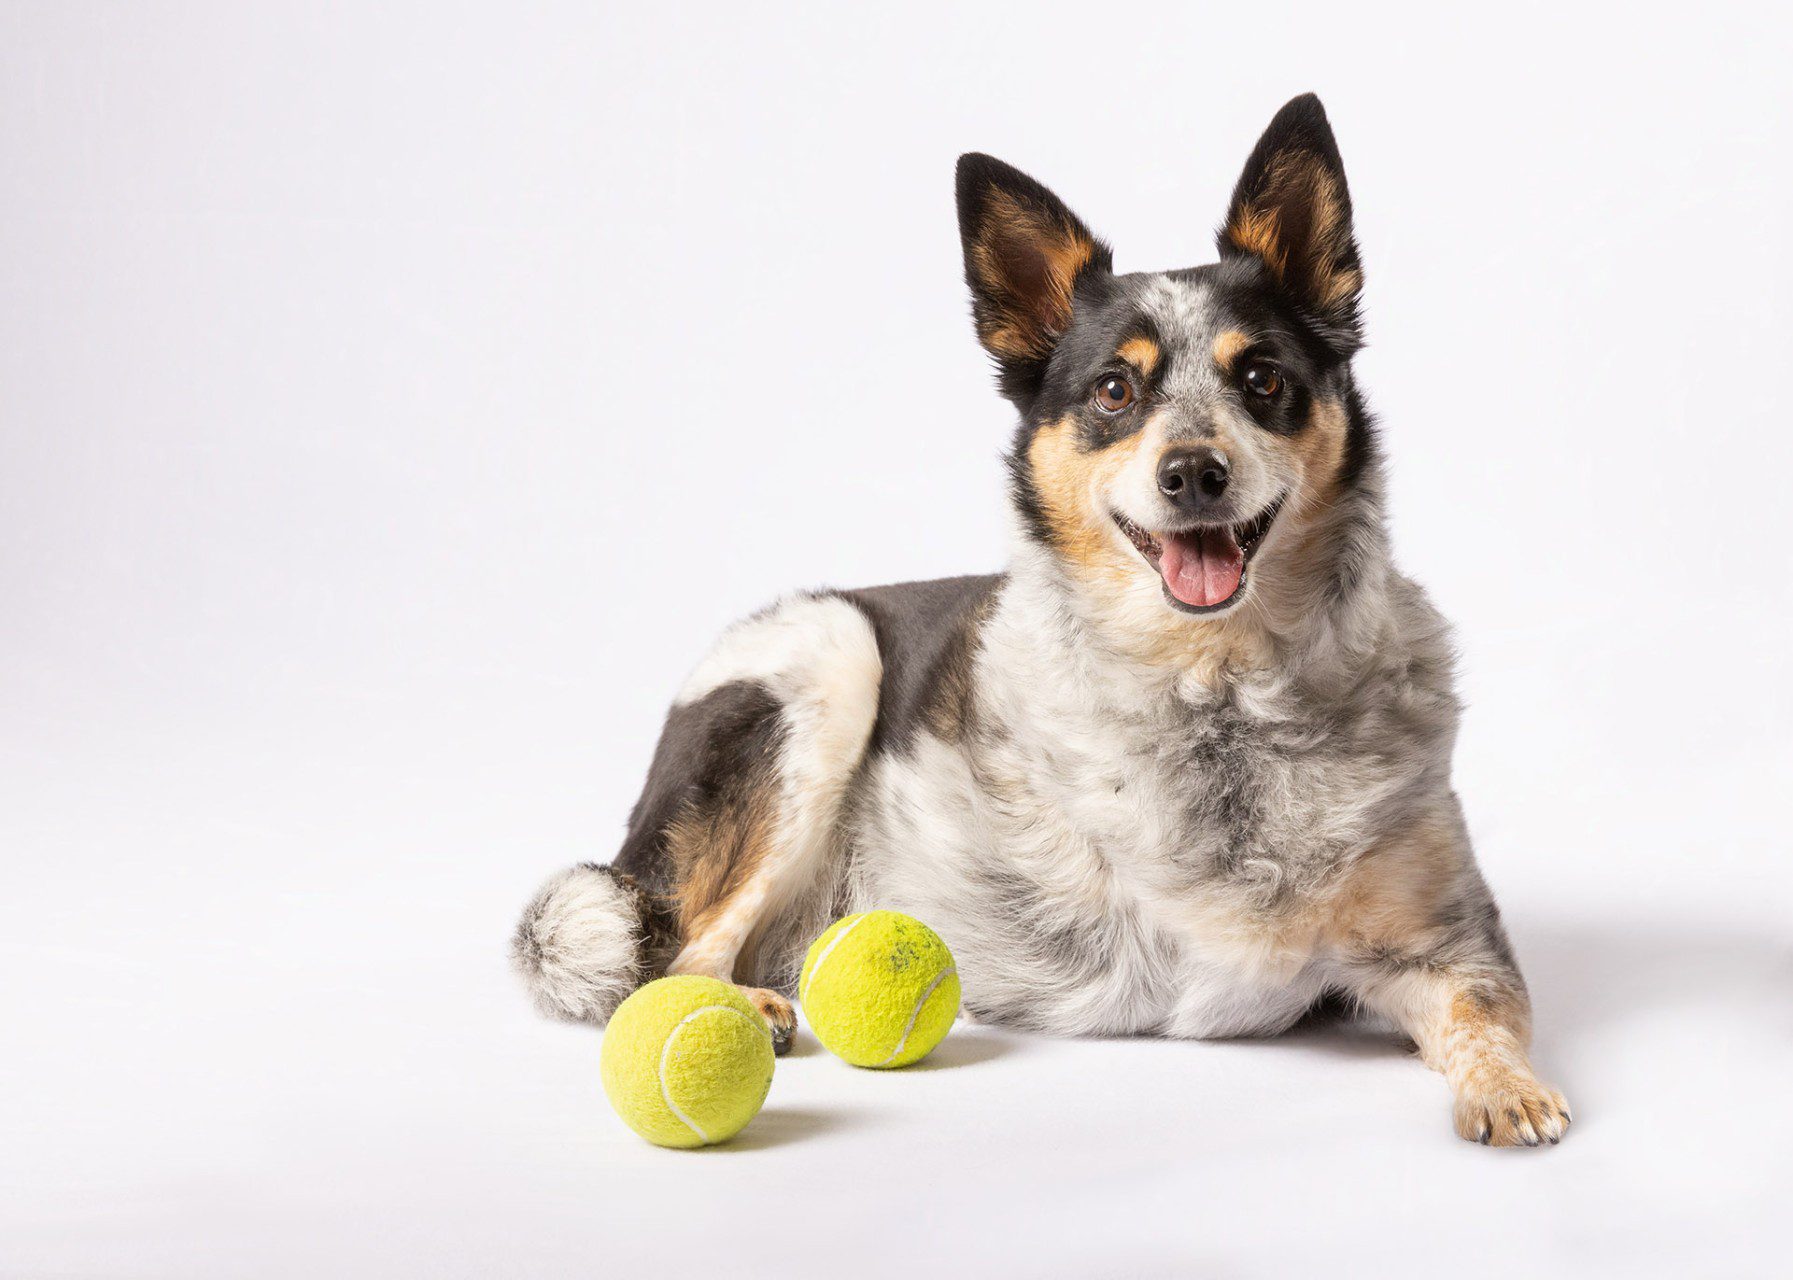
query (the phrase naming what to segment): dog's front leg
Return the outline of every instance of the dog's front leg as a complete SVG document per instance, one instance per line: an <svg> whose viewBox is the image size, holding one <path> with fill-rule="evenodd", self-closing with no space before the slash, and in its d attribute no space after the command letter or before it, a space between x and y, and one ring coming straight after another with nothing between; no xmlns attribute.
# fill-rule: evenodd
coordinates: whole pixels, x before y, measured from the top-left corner
<svg viewBox="0 0 1793 1280"><path fill-rule="evenodd" d="M1363 860L1339 917L1338 951L1345 963L1345 983L1363 1005L1391 1019L1413 1039L1426 1063L1444 1074L1455 1095L1455 1129L1461 1137L1497 1147L1558 1142L1571 1121L1563 1095L1536 1079L1528 1057L1531 1021L1529 996L1507 941L1494 902L1475 867L1454 798Z"/></svg>
<svg viewBox="0 0 1793 1280"><path fill-rule="evenodd" d="M1516 972L1501 976L1485 965L1490 956L1472 963L1431 968L1423 958L1358 989L1364 1003L1390 1017L1412 1037L1426 1063L1444 1074L1453 1091L1455 1128L1460 1137L1500 1147L1558 1142L1570 1123L1570 1111L1561 1093L1537 1080L1529 1060L1529 1004Z"/></svg>

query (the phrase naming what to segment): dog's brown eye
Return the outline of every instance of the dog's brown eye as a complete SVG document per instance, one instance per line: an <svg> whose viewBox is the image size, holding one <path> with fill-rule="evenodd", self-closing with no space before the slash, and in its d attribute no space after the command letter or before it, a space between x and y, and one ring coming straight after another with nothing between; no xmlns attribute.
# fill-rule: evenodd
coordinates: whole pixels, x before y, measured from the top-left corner
<svg viewBox="0 0 1793 1280"><path fill-rule="evenodd" d="M1282 385L1281 372L1273 365L1264 361L1253 361L1244 369L1243 380L1245 387L1255 394L1266 398L1276 395Z"/></svg>
<svg viewBox="0 0 1793 1280"><path fill-rule="evenodd" d="M1098 383L1095 389L1093 399L1099 409L1107 413L1117 413L1125 409L1132 403L1134 396L1133 387L1122 377L1109 377Z"/></svg>

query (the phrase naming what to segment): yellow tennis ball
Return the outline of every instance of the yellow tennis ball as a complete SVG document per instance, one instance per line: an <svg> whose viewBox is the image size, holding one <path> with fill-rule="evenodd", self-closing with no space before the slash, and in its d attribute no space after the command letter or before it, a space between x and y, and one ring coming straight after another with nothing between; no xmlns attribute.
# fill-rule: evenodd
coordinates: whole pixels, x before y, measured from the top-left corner
<svg viewBox="0 0 1793 1280"><path fill-rule="evenodd" d="M915 1063L936 1047L949 1031L959 1009L960 983L950 950L933 930L914 918L886 909L842 917L813 942L800 975L799 996L807 1021L822 1044L846 1062L860 1067L893 1068Z"/></svg>
<svg viewBox="0 0 1793 1280"><path fill-rule="evenodd" d="M740 1131L761 1109L773 1077L774 1059L770 1030L764 1019L733 985L701 976L687 975L663 978L639 988L616 1009L604 1033L600 1065L604 1089L615 1110L633 1130L651 1142L664 1147L691 1148L725 1141Z"/></svg>

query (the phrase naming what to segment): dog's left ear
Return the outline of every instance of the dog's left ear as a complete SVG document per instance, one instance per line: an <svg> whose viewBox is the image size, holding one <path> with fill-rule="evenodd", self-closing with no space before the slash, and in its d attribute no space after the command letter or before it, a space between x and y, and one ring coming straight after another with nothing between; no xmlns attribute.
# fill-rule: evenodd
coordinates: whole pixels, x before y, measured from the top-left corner
<svg viewBox="0 0 1793 1280"><path fill-rule="evenodd" d="M1319 98L1310 93L1293 99L1279 111L1252 152L1233 194L1227 218L1218 238L1221 257L1256 256L1298 305L1312 314L1343 345L1354 348L1360 340L1358 303L1362 282L1360 260L1353 234L1351 202L1337 145Z"/></svg>

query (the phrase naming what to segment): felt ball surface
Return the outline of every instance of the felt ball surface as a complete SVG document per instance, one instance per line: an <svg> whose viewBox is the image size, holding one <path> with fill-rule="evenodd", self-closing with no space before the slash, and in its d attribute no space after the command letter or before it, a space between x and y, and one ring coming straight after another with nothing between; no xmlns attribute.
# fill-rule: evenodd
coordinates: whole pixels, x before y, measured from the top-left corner
<svg viewBox="0 0 1793 1280"><path fill-rule="evenodd" d="M950 950L934 930L912 917L888 910L876 910L843 917L817 938L808 951L799 982L799 999L812 1030L826 1048L852 1065L875 1068L898 1068L921 1060L942 1041L957 1016L961 986Z"/></svg>
<svg viewBox="0 0 1793 1280"><path fill-rule="evenodd" d="M773 1077L774 1059L770 1030L762 1016L733 985L706 977L683 975L659 979L638 989L619 1005L605 1030L600 1057L601 1078L607 1096L620 1117L643 1138L663 1147L690 1148L722 1142L738 1133L761 1109Z"/></svg>

